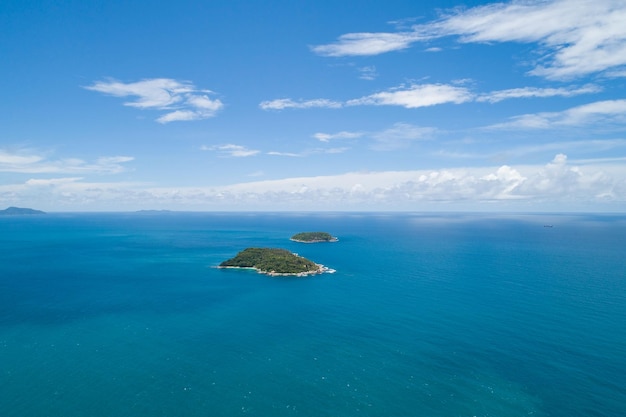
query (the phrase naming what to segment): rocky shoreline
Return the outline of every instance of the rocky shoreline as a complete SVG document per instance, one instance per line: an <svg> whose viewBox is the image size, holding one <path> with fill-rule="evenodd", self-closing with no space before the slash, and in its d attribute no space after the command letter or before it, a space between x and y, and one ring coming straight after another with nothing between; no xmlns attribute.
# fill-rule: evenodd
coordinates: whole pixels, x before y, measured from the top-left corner
<svg viewBox="0 0 626 417"><path fill-rule="evenodd" d="M331 238L333 239L327 240L320 239L318 240L302 240L290 238L291 241L301 243L316 243L337 242L339 239L335 237Z"/></svg>
<svg viewBox="0 0 626 417"><path fill-rule="evenodd" d="M335 273L336 270L327 267L321 264L316 264L318 268L316 270L300 272L296 273L279 273L272 271L265 271L255 267L248 267L226 266L217 266L217 268L222 269L246 269L255 270L257 273L274 277L287 276L302 277L321 274L326 273Z"/></svg>

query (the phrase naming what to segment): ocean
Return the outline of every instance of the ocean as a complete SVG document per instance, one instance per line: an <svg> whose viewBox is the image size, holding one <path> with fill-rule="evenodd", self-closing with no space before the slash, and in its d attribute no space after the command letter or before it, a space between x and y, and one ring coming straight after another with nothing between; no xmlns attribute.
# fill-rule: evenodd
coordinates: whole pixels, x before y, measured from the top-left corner
<svg viewBox="0 0 626 417"><path fill-rule="evenodd" d="M297 213L52 213L41 216L0 216L0 417L86 416L291 416L340 417L363 416L487 417L548 416L626 416L626 215L558 214ZM288 249L337 271L304 278L271 277L248 270L223 270L215 266L247 247L275 247ZM302 231L326 231L339 238L337 243L306 244L289 241L289 236Z"/></svg>

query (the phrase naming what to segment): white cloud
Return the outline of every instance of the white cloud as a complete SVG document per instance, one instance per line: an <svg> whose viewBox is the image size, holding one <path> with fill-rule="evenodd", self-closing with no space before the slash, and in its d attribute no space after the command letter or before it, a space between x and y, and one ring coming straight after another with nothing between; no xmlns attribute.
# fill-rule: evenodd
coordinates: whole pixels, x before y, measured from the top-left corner
<svg viewBox="0 0 626 417"><path fill-rule="evenodd" d="M163 124L168 123L174 121L191 121L204 119L211 116L205 117L204 113L191 110L175 110L157 118L156 121Z"/></svg>
<svg viewBox="0 0 626 417"><path fill-rule="evenodd" d="M312 47L313 52L326 56L373 55L409 48L415 42L450 36L458 36L460 43L514 42L523 43L535 43L540 47L536 50L541 56L531 74L552 79L566 79L599 72L621 71L626 63L626 4L623 0L531 0L492 4L465 9L459 8L447 11L440 19L424 24L413 26L412 30L395 33L351 33L340 36L335 43Z"/></svg>
<svg viewBox="0 0 626 417"><path fill-rule="evenodd" d="M50 159L43 155L38 155L31 152L21 152L13 153L6 151L0 150L0 172L27 173L79 173L114 174L122 172L127 169L123 164L134 160L134 157L125 156L103 157L99 158L94 162L89 162L76 158Z"/></svg>
<svg viewBox="0 0 626 417"><path fill-rule="evenodd" d="M57 211L64 208L74 210L97 209L129 210L154 207L178 209L229 210L355 210L380 209L407 210L461 206L476 209L484 208L487 202L492 209L506 208L544 211L549 207L567 211L579 208L592 208L597 211L612 210L626 203L626 165L621 162L572 165L564 154L558 154L546 165L495 166L491 167L403 171L365 172L353 172L337 175L291 178L208 187L156 187L139 183L106 183L84 182L79 178L33 179L21 184L0 185L0 200L7 202L29 202L29 205L46 209L52 204Z"/></svg>
<svg viewBox="0 0 626 417"><path fill-rule="evenodd" d="M31 179L27 180L25 184L28 186L57 186L66 184L73 183L83 180L83 177L67 177L65 178L39 179Z"/></svg>
<svg viewBox="0 0 626 417"><path fill-rule="evenodd" d="M413 32L401 32L399 33L351 33L340 36L337 42L331 44L314 46L310 49L315 53L324 56L334 57L347 56L361 56L374 55L408 48L413 42L424 39Z"/></svg>
<svg viewBox="0 0 626 417"><path fill-rule="evenodd" d="M311 108L338 108L342 107L342 104L338 102L326 99L322 99L304 100L296 101L286 98L288 99L279 99L264 101L259 104L259 107L264 110L280 110L288 108L304 109Z"/></svg>
<svg viewBox="0 0 626 417"><path fill-rule="evenodd" d="M346 147L340 147L338 148L321 148L309 149L299 153L286 152L276 151L271 151L267 152L267 155L275 156L292 157L305 157L313 155L322 154L337 154L342 153L350 149Z"/></svg>
<svg viewBox="0 0 626 417"><path fill-rule="evenodd" d="M426 127L418 126L407 123L396 123L388 129L379 131L367 132L362 131L358 132L342 131L335 133L317 133L312 136L322 142L328 142L336 140L354 139L365 137L373 139L375 143L370 147L375 150L394 150L404 148L408 146L414 141L430 139L436 133L437 129L430 127ZM347 148L338 148L342 152Z"/></svg>
<svg viewBox="0 0 626 417"><path fill-rule="evenodd" d="M578 153L592 154L596 152L600 152L615 151L621 149L626 151L626 139L612 139L596 140L587 140L563 141L521 146L508 149L506 151L495 153L495 155L474 154L470 157L479 158L493 158L503 154L515 157L525 156L530 154L547 153L552 153L567 150L568 152L575 151ZM596 159L592 159L587 162L578 159L577 163L599 162L600 160ZM614 161L619 159L613 158L609 158L604 161Z"/></svg>
<svg viewBox="0 0 626 417"><path fill-rule="evenodd" d="M572 97L577 95L595 93L602 91L601 87L593 85L589 85L578 88L540 88L526 87L495 91L481 95L476 98L476 101L483 102L496 103L507 99L516 98L541 98L558 96L559 97Z"/></svg>
<svg viewBox="0 0 626 417"><path fill-rule="evenodd" d="M0 166L16 166L31 165L36 163L42 160L43 158L42 156L34 155L21 155L9 153L5 151L0 150Z"/></svg>
<svg viewBox="0 0 626 417"><path fill-rule="evenodd" d="M378 74L375 66L367 66L359 68L358 69L358 70L360 74L359 78L365 80L373 80L377 78Z"/></svg>
<svg viewBox="0 0 626 417"><path fill-rule="evenodd" d="M199 90L192 83L163 78L149 79L131 83L124 83L116 80L100 81L84 88L88 90L99 92L117 97L131 97L136 99L124 103L124 105L143 109L154 109L168 112L156 119L159 123L168 123L174 121L185 121L206 119L214 116L216 112L223 108L223 103L218 99L212 99L207 95L213 93L209 90Z"/></svg>
<svg viewBox="0 0 626 417"><path fill-rule="evenodd" d="M348 101L346 105L390 105L401 106L407 108L415 108L424 107L448 103L453 103L458 104L472 100L472 94L465 88L442 84L415 84L407 88L401 87L387 91Z"/></svg>
<svg viewBox="0 0 626 417"><path fill-rule="evenodd" d="M565 203L577 202L581 203L614 201L624 203L626 195L626 166L590 165L582 167L568 165L566 155L559 154L545 166L508 166L430 170L373 172L356 172L330 176L304 177L236 184L229 186L215 187L210 190L195 190L209 200L214 200L218 194L221 201L239 204L252 203L280 207L284 204L288 207L296 206L321 208L354 207L410 207L414 203L443 202L498 202L521 201L538 204L538 208L547 201Z"/></svg>
<svg viewBox="0 0 626 417"><path fill-rule="evenodd" d="M331 134L323 133L316 133L312 136L316 139L322 142L328 142L332 140L339 139L355 139L363 136L363 132L356 132L343 131Z"/></svg>
<svg viewBox="0 0 626 417"><path fill-rule="evenodd" d="M308 152L298 153L287 152L275 151L271 151L267 152L267 154L272 156L293 157L298 157L296 158L303 157L309 155L309 153Z"/></svg>
<svg viewBox="0 0 626 417"><path fill-rule="evenodd" d="M344 106L377 105L390 105L401 106L407 108L415 108L424 107L448 103L453 103L458 104L472 100L473 96L471 92L466 88L443 84L413 84L407 88L403 86L356 99L351 99L344 103L325 99L320 99L301 101L295 101L291 99L277 99L260 103L260 108L264 110L280 110L288 108L296 108L301 109L317 107L330 108L340 108Z"/></svg>
<svg viewBox="0 0 626 417"><path fill-rule="evenodd" d="M222 156L239 157L246 157L253 156L259 153L259 150L253 150L248 148L244 146L232 144L224 144L226 145L206 146L202 146L200 150L209 151L215 151L219 152Z"/></svg>
<svg viewBox="0 0 626 417"><path fill-rule="evenodd" d="M622 124L626 122L626 100L608 100L606 101L600 101L579 106L560 112L545 112L533 114L528 114L514 117L508 122L503 123L490 126L491 129L545 129L557 127L573 127L592 124L602 124L603 128L615 123Z"/></svg>
<svg viewBox="0 0 626 417"><path fill-rule="evenodd" d="M565 203L575 202L582 203L611 201L624 202L626 187L626 167L589 166L583 167L569 166L565 155L559 154L546 166L523 166L517 167L505 166L486 168L443 169L439 170L348 173L344 175L297 178L241 184L219 188L221 195L233 198L254 198L256 202L272 200L290 203L310 203L320 205L328 204L341 205L376 204L405 207L409 204L421 202L491 202L524 201L541 205L547 201Z"/></svg>
<svg viewBox="0 0 626 417"><path fill-rule="evenodd" d="M626 15L626 4L620 0L558 0L556 1L534 1L502 3L478 7L450 15L435 24L433 29L443 35L459 35L461 42L506 42L539 43L544 49L543 63L531 70L532 74L554 79L570 78L615 68L626 64Z"/></svg>
<svg viewBox="0 0 626 417"><path fill-rule="evenodd" d="M376 150L396 150L409 146L411 142L431 138L436 131L434 128L417 126L406 123L396 123L390 128L383 131L377 132L370 135L377 142L371 147Z"/></svg>
<svg viewBox="0 0 626 417"><path fill-rule="evenodd" d="M264 110L280 110L288 108L296 108L301 109L318 107L331 108L341 108L345 106L384 105L412 108L426 107L450 103L459 104L473 101L495 103L508 99L519 98L571 97L583 94L596 93L602 91L601 87L594 85L587 85L579 87L540 88L528 87L500 90L478 95L474 94L469 88L461 86L472 81L467 79L455 80L453 84L414 84L392 88L388 90L355 99L350 99L344 103L325 99L319 99L295 101L291 99L280 99L262 102L259 106ZM322 139L324 134L320 134Z"/></svg>

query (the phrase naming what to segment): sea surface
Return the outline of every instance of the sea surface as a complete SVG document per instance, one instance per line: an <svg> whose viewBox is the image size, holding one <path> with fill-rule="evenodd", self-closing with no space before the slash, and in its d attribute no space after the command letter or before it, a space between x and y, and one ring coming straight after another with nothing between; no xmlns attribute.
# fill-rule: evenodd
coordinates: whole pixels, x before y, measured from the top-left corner
<svg viewBox="0 0 626 417"><path fill-rule="evenodd" d="M527 215L338 213L149 213L63 214L0 217L0 417L147 416L305 416L326 417L377 416L626 417L626 215L554 214ZM337 271L305 278L268 277L252 271L216 269L220 262L251 246L286 248ZM290 236L301 231L326 231L339 238L337 243L306 244L289 241Z"/></svg>

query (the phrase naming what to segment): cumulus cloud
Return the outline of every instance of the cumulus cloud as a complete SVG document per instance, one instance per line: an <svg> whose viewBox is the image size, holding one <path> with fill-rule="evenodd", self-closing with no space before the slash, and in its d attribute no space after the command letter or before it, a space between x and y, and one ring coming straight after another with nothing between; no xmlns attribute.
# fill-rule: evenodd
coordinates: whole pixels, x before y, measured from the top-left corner
<svg viewBox="0 0 626 417"><path fill-rule="evenodd" d="M572 166L567 163L567 157L559 153L551 162L543 166L527 166L513 167L505 165L491 168L473 168L409 171L349 173L343 175L296 178L240 184L219 188L221 194L240 197L254 195L258 201L271 197L278 200L320 202L332 203L373 201L391 205L413 202L446 201L450 202L469 201L473 202L498 201L546 201L561 202L572 201L587 202L612 200L623 202L626 194L621 194L626 188L626 168L605 166Z"/></svg>
<svg viewBox="0 0 626 417"><path fill-rule="evenodd" d="M45 155L41 155L30 152L11 152L0 149L0 172L27 173L77 173L116 174L126 170L125 163L133 161L135 157L125 156L101 157L92 162L85 161L78 158L73 158L51 159Z"/></svg>
<svg viewBox="0 0 626 417"><path fill-rule="evenodd" d="M223 107L223 103L218 99L213 99L209 96L215 93L211 91L198 89L190 82L164 78L147 79L136 82L126 83L115 80L99 81L83 88L118 97L129 97L133 100L127 101L123 105L143 109L150 109L164 111L166 112L155 120L160 123L168 123L174 121L186 121L206 119L212 117Z"/></svg>
<svg viewBox="0 0 626 417"><path fill-rule="evenodd" d="M493 207L519 207L542 210L547 206L569 210L576 206L599 209L615 207L626 203L626 166L620 161L613 163L572 164L564 154L558 154L545 165L498 166L405 171L353 172L337 175L291 178L209 187L158 187L137 183L102 183L86 182L74 177L27 181L26 183L0 186L0 197L5 201L55 201L56 206L87 207L110 207L114 209L152 207L255 210L262 209L320 209L324 210L359 209L413 209L439 203L469 205L477 209L487 202ZM524 206L510 206L511 202Z"/></svg>
<svg viewBox="0 0 626 417"><path fill-rule="evenodd" d="M591 103L571 108L561 112L546 112L516 116L512 118L507 122L490 126L491 129L545 129L559 127L573 127L591 124L592 123L601 124L605 127L616 123L623 124L626 120L626 100L605 100Z"/></svg>
<svg viewBox="0 0 626 417"><path fill-rule="evenodd" d="M621 71L626 63L626 5L622 0L532 0L490 4L466 9L458 8L444 12L439 19L424 24L414 25L411 30L394 33L351 33L340 36L336 42L312 47L312 51L322 56L334 56L374 55L405 49L417 42L455 35L461 43L514 42L539 45L536 51L540 56L539 63L531 70L531 74L552 79L566 79L599 72Z"/></svg>

